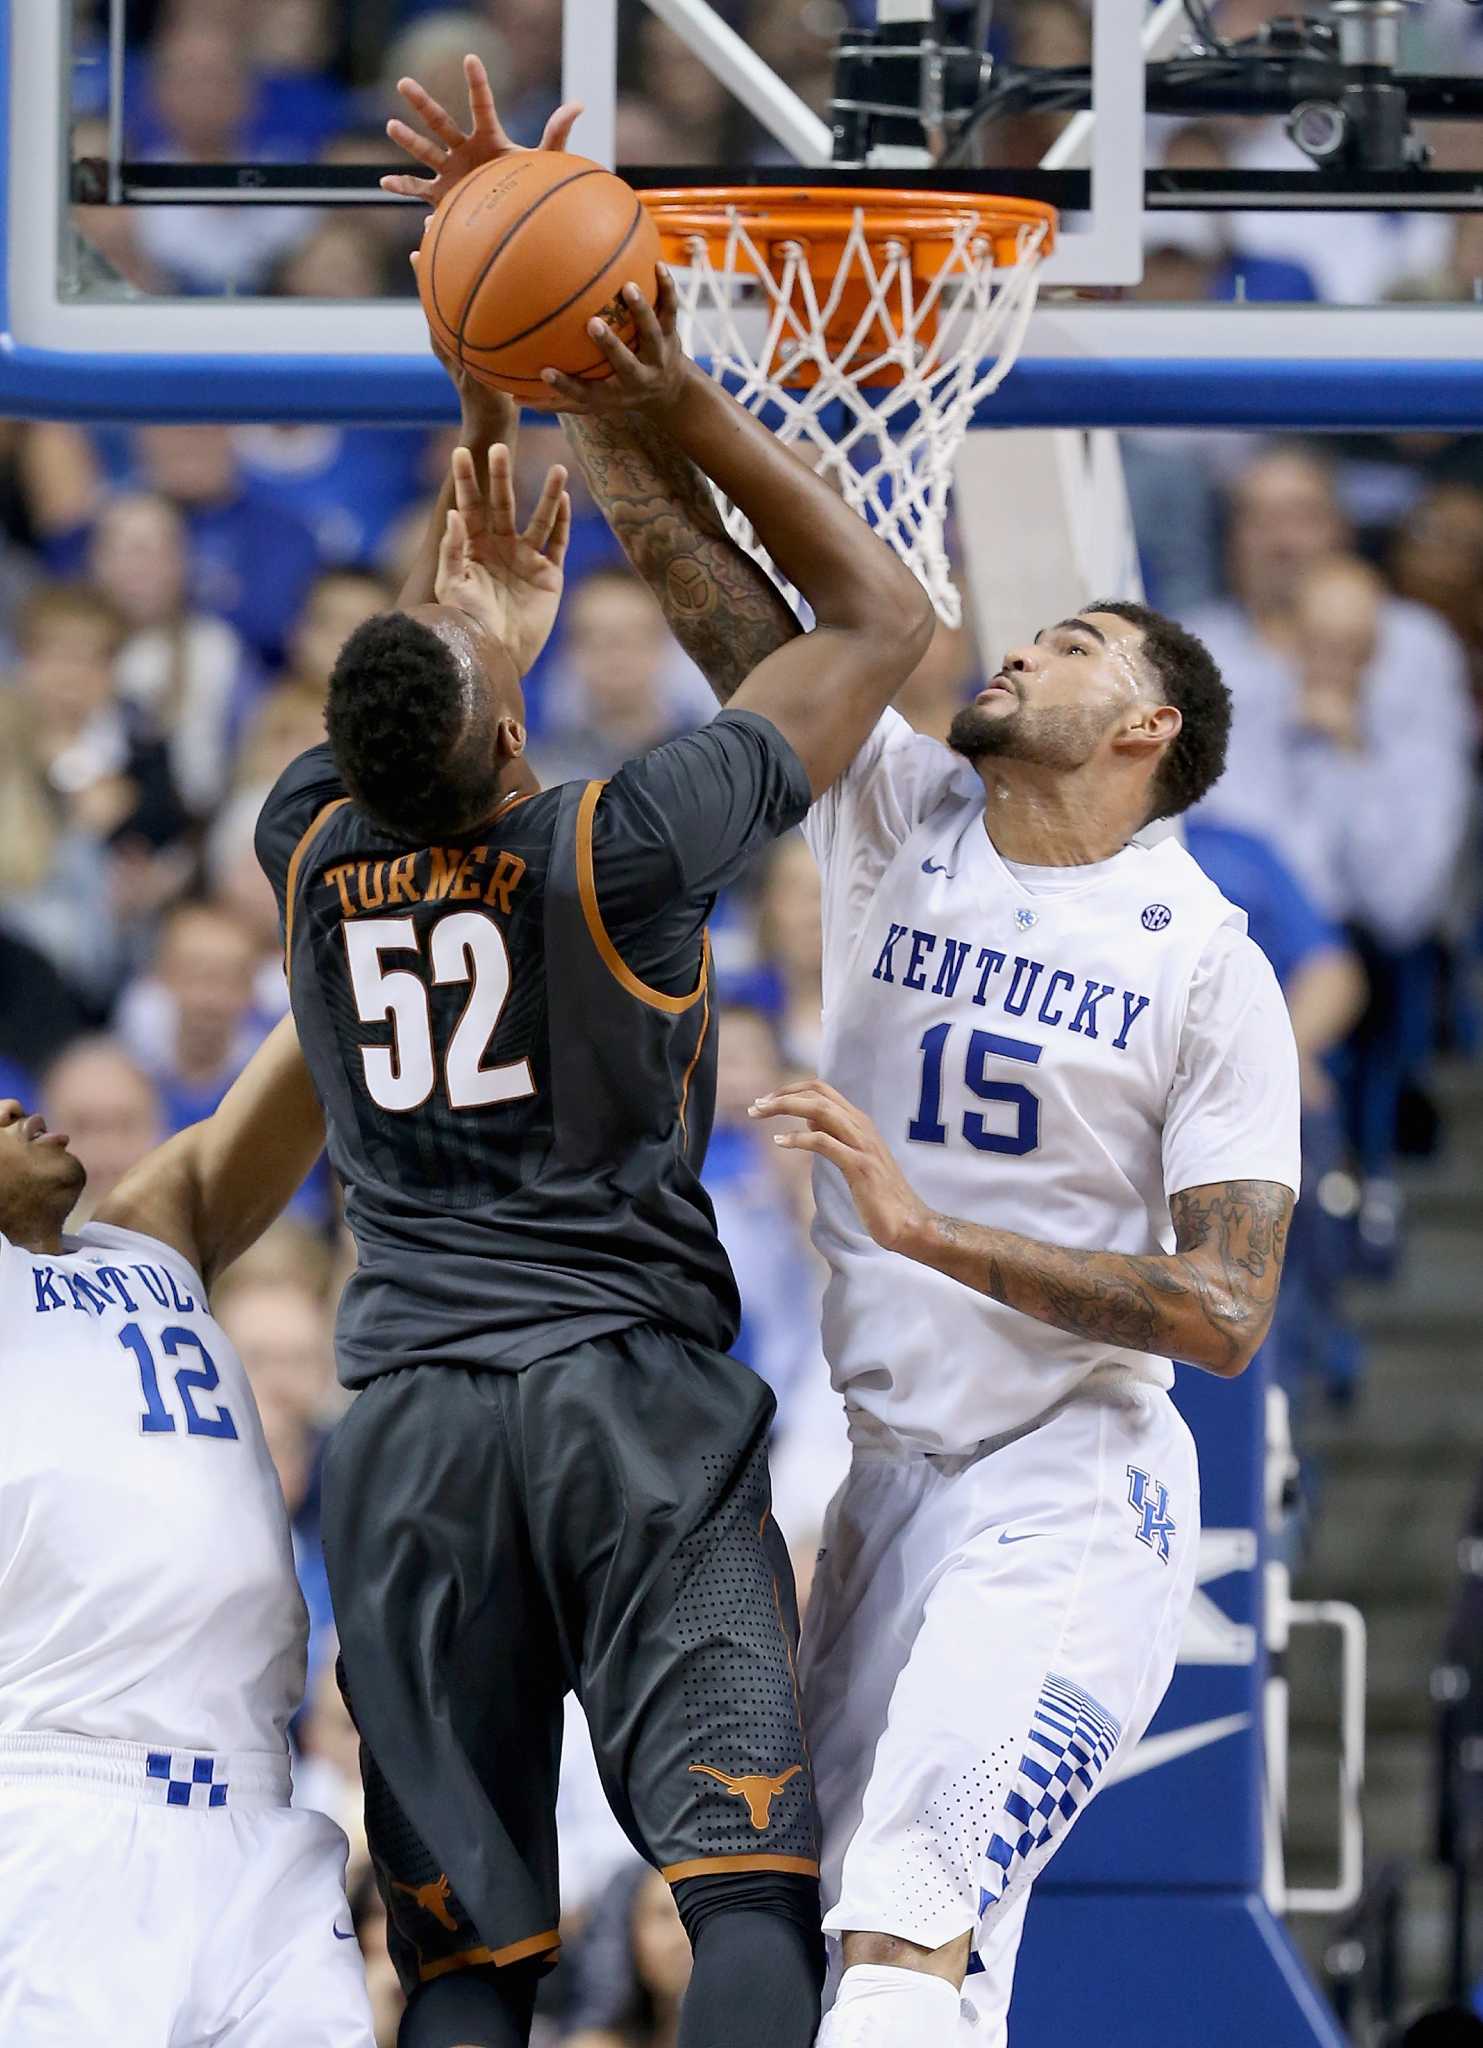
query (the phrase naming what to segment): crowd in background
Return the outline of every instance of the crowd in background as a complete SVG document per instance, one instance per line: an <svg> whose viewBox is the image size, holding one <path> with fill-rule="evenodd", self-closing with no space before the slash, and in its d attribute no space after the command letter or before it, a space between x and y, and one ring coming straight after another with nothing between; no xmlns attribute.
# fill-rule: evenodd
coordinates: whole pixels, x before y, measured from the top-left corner
<svg viewBox="0 0 1483 2048"><path fill-rule="evenodd" d="M255 815L279 770L321 735L325 683L340 643L361 620L390 605L449 456L447 434L319 426L77 428L12 423L0 429L0 1087L72 1133L96 1202L152 1144L211 1110L287 1004L273 899L252 855ZM1237 698L1231 772L1190 824L1190 846L1249 919L1286 989L1302 1051L1308 1175L1273 1354L1299 1399L1350 1399L1363 1364L1341 1310L1345 1276L1389 1271L1403 1246L1396 1159L1437 1142L1426 1069L1438 1048L1472 1044L1477 716L1483 697L1483 437L1416 435L1285 443L1166 434L1127 438L1124 450L1150 597L1208 638ZM381 126L405 71L457 106L462 53L484 55L511 130L533 140L560 89L557 0L494 0L457 12L400 0L161 0L130 8L130 153L202 161L249 156L391 161ZM818 1345L808 1172L749 1128L745 1104L818 1058L820 934L816 873L795 835L720 905L713 934L720 992L720 1098L707 1181L742 1288L742 1354L779 1397L775 1492L805 1586L820 1519L848 1452ZM334 1814L355 1843L351 1883L385 2040L393 2040L397 2001L364 1857L355 1738L333 1680L333 1626L317 1539L319 1458L338 1404L329 1333L347 1254L330 1177L321 1168L286 1219L222 1283L215 1305L250 1371L289 1509L313 1635L295 1795ZM578 486L568 594L552 646L527 681L533 759L545 780L593 776L707 717L711 700ZM189 209L76 213L79 288L365 297L409 290L416 210ZM666 1888L634 1860L606 1813L575 1713L561 1816L568 1946L542 2026L578 2048L663 2048L672 2041L689 1955ZM1148 288L1163 296L1448 295L1483 268L1483 217L1433 217L1365 243L1368 275L1338 276L1320 236L1161 222ZM620 157L678 164L766 157L772 147L655 19L633 12L625 42ZM836 0L755 0L723 9L816 106L827 102ZM943 629L898 704L915 726L939 737L985 669L970 628ZM1075 0L1028 0L996 10L996 36L1022 62L1077 62L1087 22ZM76 153L96 148L103 100L99 9L79 3ZM1206 125L1163 138L1169 161L1230 161L1232 137ZM518 459L524 486L562 451L558 428L527 424ZM1459 8L1445 22L1461 63L1483 51L1482 16ZM1273 10L1230 0L1222 22L1237 33ZM1033 160L1046 139L1031 126L1007 144Z"/></svg>

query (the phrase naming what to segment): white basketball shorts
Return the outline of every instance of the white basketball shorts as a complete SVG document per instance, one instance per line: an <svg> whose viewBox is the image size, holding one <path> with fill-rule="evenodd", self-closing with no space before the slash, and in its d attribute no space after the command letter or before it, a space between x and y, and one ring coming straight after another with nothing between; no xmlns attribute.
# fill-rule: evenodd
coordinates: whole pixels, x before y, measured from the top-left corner
<svg viewBox="0 0 1483 2048"><path fill-rule="evenodd" d="M804 1628L801 1676L822 1820L825 1933L869 1930L935 1949L971 1929L974 1952L964 1990L964 2040L986 2048L1002 2043L1028 1888L1103 1782L1114 1754L1139 1740L1168 1685L1195 1579L1200 1520L1195 1449L1186 1426L1163 1391L1121 1378L1112 1386L1085 1390L1032 1431L972 1457L930 1456L872 1436L857 1445L850 1473L830 1509Z"/></svg>
<svg viewBox="0 0 1483 2048"><path fill-rule="evenodd" d="M60 1735L0 1736L0 2039L10 2048L76 2048L103 2041L120 2048L372 2048L373 2032L360 1951L352 1933L344 1886L346 1839L327 1817L289 1808L287 1758L210 1756Z"/></svg>

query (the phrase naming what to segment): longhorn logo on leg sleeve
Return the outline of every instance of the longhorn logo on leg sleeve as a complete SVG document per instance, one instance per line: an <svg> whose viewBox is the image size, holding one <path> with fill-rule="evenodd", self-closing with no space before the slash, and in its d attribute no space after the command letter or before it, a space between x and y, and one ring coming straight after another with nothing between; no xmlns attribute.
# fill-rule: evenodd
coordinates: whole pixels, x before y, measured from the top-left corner
<svg viewBox="0 0 1483 2048"><path fill-rule="evenodd" d="M728 1793L746 1801L752 1826L758 1832L765 1831L770 1824L772 1804L791 1780L801 1773L802 1766L796 1764L776 1778L758 1774L735 1776L702 1764L693 1764L689 1768L692 1773L704 1775L720 1783Z"/></svg>

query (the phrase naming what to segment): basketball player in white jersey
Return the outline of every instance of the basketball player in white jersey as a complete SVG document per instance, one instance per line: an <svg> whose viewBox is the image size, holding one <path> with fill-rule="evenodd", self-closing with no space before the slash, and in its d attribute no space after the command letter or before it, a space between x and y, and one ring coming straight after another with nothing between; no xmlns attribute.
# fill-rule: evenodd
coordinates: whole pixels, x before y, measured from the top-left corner
<svg viewBox="0 0 1483 2048"><path fill-rule="evenodd" d="M855 1461L831 1510L805 1631L802 1678L825 1832L825 1930L842 1942L844 1970L820 2048L938 2048L959 2032L984 2048L1001 2045L1029 1888L1125 1749L1137 1743L1168 1685L1194 1581L1200 1515L1194 1446L1168 1395L1174 1357L1231 1377L1252 1358L1270 1323L1299 1172L1297 1052L1275 977L1234 911L1175 840L1136 844L1139 829L1194 802L1221 769L1230 704L1212 660L1193 637L1143 607L1097 603L1016 651L939 746L890 714L804 827L824 874L824 1078L766 1098L755 1114L807 1119L777 1142L816 1153L817 1242L831 1265L824 1345L849 1412Z"/></svg>
<svg viewBox="0 0 1483 2048"><path fill-rule="evenodd" d="M372 2048L371 2018L344 1890L345 1838L323 1815L290 1809L286 1725L304 1695L306 1626L283 1501L242 1364L206 1306L211 1280L277 1216L321 1150L324 1124L288 1022L274 1033L214 1114L144 1159L75 1236L64 1228L86 1178L65 1137L13 1101L0 1101L0 1912L0 2042L28 2048Z"/></svg>

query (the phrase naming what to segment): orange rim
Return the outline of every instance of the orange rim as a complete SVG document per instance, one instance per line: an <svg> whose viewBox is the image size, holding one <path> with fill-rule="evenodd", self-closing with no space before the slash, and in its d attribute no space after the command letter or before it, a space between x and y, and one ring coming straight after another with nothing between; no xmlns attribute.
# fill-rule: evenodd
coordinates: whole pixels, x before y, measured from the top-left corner
<svg viewBox="0 0 1483 2048"><path fill-rule="evenodd" d="M666 261L683 268L690 243L697 237L712 239L725 234L734 215L755 235L768 240L839 241L853 230L857 215L863 215L866 234L872 242L943 240L966 217L972 217L979 232L994 242L996 264L1007 265L1018 261L1022 230L1038 226L1045 230L1036 253L1046 255L1054 247L1057 211L1045 203L999 196L880 188L798 187L659 188L639 193L659 232Z"/></svg>

